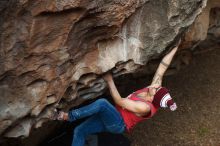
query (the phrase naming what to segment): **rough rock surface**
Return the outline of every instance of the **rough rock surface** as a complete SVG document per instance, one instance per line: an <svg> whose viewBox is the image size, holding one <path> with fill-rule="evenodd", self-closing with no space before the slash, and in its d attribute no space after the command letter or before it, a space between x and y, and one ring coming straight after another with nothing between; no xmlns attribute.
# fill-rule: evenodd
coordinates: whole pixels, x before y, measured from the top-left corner
<svg viewBox="0 0 220 146"><path fill-rule="evenodd" d="M217 9L220 8L220 1L216 0L209 0L206 7L204 8L202 13L198 17L193 24L194 25L191 25L188 31L186 34L184 39L185 39L183 46L185 48L194 48L202 41L206 40L210 41L210 40L209 36L207 39L207 35L214 34L214 37L218 38L219 36L219 31L218 26L219 28L218 20L219 22L218 13L219 13Z"/></svg>
<svg viewBox="0 0 220 146"><path fill-rule="evenodd" d="M47 121L55 107L66 108L80 103L84 100L96 97L104 93L106 85L100 77L101 74L107 71L112 70L115 76L130 72L135 72L140 66L144 65L150 60L159 57L162 52L175 44L175 39L191 25L206 5L207 0L172 0L168 1L160 0L131 0L127 1L117 0L98 0L94 1L76 0L47 0L43 1L27 0L4 0L0 2L0 40L1 38L0 50L0 135L10 137L28 136L32 128L36 128L41 126L43 122ZM208 33L206 32L198 37L192 36L191 40L204 40L204 36ZM220 23L212 19L212 24ZM208 8L207 12L208 14L213 6ZM208 30L207 23L203 26ZM197 20L203 24L203 20ZM218 35L215 31L213 34Z"/></svg>

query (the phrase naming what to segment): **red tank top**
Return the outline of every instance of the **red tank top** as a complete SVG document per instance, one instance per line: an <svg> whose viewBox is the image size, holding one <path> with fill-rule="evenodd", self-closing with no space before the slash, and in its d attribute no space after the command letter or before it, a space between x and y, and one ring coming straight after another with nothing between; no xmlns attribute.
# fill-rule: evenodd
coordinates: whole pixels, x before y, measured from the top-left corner
<svg viewBox="0 0 220 146"><path fill-rule="evenodd" d="M150 106L151 111L148 115L144 116L138 116L134 113L117 105L116 104L116 108L119 112L123 118L124 121L126 126L127 131L130 132L133 127L138 123L144 120L151 118L157 111L158 110L151 102L147 101L144 100L138 97L137 98L137 94L141 93L142 92L148 91L148 90L147 86L146 88L141 89L131 94L126 98L128 98L135 101L140 101L144 102Z"/></svg>

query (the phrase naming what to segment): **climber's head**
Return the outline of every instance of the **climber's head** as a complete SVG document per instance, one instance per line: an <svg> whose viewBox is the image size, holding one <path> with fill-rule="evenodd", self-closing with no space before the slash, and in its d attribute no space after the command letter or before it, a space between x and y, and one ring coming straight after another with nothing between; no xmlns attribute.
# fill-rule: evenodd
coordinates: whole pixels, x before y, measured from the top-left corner
<svg viewBox="0 0 220 146"><path fill-rule="evenodd" d="M154 96L152 103L156 108L162 107L163 108L169 107L171 111L175 111L177 109L177 105L176 104L171 97L167 88L163 87L158 87L160 88L154 88L156 89L149 88L149 94L153 95L151 94L155 95Z"/></svg>

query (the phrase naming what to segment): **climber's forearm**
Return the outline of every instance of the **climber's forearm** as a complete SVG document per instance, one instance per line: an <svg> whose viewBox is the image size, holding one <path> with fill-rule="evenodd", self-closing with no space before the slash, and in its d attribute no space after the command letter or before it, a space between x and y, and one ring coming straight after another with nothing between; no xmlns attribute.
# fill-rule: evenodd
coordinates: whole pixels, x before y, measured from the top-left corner
<svg viewBox="0 0 220 146"><path fill-rule="evenodd" d="M179 47L176 47L172 49L171 52L170 52L166 55L164 57L161 62L161 64L165 66L167 68L170 64L178 48Z"/></svg>
<svg viewBox="0 0 220 146"><path fill-rule="evenodd" d="M113 79L111 79L107 81L107 83L109 87L110 93L113 98L114 102L119 105L121 105L122 98L121 97L114 83Z"/></svg>
<svg viewBox="0 0 220 146"><path fill-rule="evenodd" d="M163 76L170 64L178 48L179 47L176 47L172 49L171 52L170 52L165 56L164 57L160 63L159 68L161 68L160 75L162 75Z"/></svg>
<svg viewBox="0 0 220 146"><path fill-rule="evenodd" d="M161 86L162 82L162 80L163 76L170 64L178 48L179 47L174 47L168 54L164 56L158 67L153 79L151 85L156 85Z"/></svg>

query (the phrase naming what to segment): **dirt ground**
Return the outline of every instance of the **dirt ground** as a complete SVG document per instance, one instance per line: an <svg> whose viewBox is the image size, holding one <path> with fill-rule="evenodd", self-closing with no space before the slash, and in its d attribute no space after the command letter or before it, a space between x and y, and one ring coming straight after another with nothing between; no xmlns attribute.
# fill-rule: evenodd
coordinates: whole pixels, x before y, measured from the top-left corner
<svg viewBox="0 0 220 146"><path fill-rule="evenodd" d="M126 137L128 137L131 143L131 146L220 146L220 47L219 49L194 56L194 57L190 65L185 68L180 70L177 74L170 76L165 77L163 82L164 86L170 89L171 94L178 106L178 110L174 112L170 112L169 110L160 110L153 118L142 123L136 126L132 134L129 135L125 134ZM137 88L137 84L140 87L146 85L144 77L134 82L130 82L131 88L129 89L133 89Z"/></svg>

